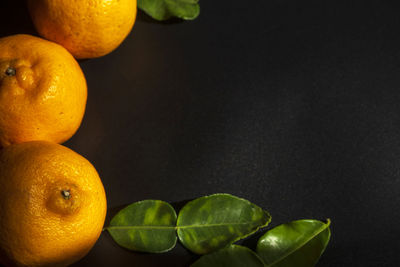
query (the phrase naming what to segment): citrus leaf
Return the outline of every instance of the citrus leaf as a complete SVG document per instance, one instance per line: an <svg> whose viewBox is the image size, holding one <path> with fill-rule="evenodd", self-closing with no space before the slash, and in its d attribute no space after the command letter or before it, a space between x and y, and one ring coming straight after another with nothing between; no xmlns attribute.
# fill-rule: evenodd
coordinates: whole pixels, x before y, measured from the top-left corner
<svg viewBox="0 0 400 267"><path fill-rule="evenodd" d="M290 267L294 266L299 267L310 267L315 265L324 251L330 239L330 220L326 223L315 220L300 220L278 226L269 231L259 239L257 246L257 252L264 261L266 267Z"/></svg>
<svg viewBox="0 0 400 267"><path fill-rule="evenodd" d="M187 203L179 213L177 223L177 231L179 239L184 246L193 252L199 254L205 254L224 247L255 232L261 227L267 226L271 219L270 215L259 207L246 200L227 194L217 194L199 198Z"/></svg>
<svg viewBox="0 0 400 267"><path fill-rule="evenodd" d="M138 7L142 10L147 14L153 18L160 21L169 19L173 17L176 17L187 20L191 20L196 19L200 12L200 7L197 0L138 0Z"/></svg>
<svg viewBox="0 0 400 267"><path fill-rule="evenodd" d="M249 248L237 245L233 245L217 251L213 253L209 254L203 256L193 264L192 263L191 267L252 267L263 267L264 263L263 262L258 255L251 250Z"/></svg>
<svg viewBox="0 0 400 267"><path fill-rule="evenodd" d="M177 239L175 226L177 217L176 212L170 204L159 200L146 200L134 203L121 210L111 221L109 226L106 229L111 235L114 240L121 246L130 250L146 252L159 253L168 251L175 247Z"/></svg>

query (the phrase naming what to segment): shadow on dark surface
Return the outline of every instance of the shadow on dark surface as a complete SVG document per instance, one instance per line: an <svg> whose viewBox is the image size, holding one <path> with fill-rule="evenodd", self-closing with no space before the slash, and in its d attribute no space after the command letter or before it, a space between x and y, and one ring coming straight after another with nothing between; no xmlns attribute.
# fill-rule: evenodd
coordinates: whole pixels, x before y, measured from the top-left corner
<svg viewBox="0 0 400 267"><path fill-rule="evenodd" d="M0 28L0 38L11 35L20 34L26 34L37 35L34 26L32 22L26 5L26 1L22 1L3 1L0 13L0 25L2 25Z"/></svg>
<svg viewBox="0 0 400 267"><path fill-rule="evenodd" d="M129 204L117 206L115 207L107 208L107 213L104 225L104 227L107 227L110 223L111 219L121 210L131 204L130 202Z"/></svg>
<svg viewBox="0 0 400 267"><path fill-rule="evenodd" d="M186 267L195 261L198 257L190 253L178 243L175 248L168 252L159 254L145 253L130 251L119 246L112 239L108 233L102 233L94 249L91 250L88 255L78 262L72 265L76 267L81 266L161 266L159 261L162 261L162 266L169 267L169 266L180 267L178 266ZM116 257L108 257L102 258L101 255L112 255Z"/></svg>
<svg viewBox="0 0 400 267"><path fill-rule="evenodd" d="M268 226L269 227L260 230L255 233L247 238L237 243L243 246L247 247L254 251L256 250L258 240L268 231L272 228Z"/></svg>
<svg viewBox="0 0 400 267"><path fill-rule="evenodd" d="M145 22L146 23L165 24L165 25L172 24L178 24L184 22L184 20L177 18L173 18L163 21L159 21L152 18L143 11L142 11L138 9L137 16L137 21Z"/></svg>
<svg viewBox="0 0 400 267"><path fill-rule="evenodd" d="M170 203L173 207L177 213L178 215L180 211L189 201L195 200L193 199L186 199L188 200L183 200L178 202L174 202Z"/></svg>

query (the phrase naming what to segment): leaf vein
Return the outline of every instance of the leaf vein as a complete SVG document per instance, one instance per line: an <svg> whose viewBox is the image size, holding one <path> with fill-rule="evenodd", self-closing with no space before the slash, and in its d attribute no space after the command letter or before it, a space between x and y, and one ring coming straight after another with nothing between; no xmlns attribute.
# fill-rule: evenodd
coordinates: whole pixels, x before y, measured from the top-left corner
<svg viewBox="0 0 400 267"><path fill-rule="evenodd" d="M257 225L253 222L244 222L242 223L233 223L213 224L202 224L196 225L176 226L110 226L104 229L116 230L135 229L162 229L177 229L175 230L182 229L198 228L207 227L227 226L244 225Z"/></svg>

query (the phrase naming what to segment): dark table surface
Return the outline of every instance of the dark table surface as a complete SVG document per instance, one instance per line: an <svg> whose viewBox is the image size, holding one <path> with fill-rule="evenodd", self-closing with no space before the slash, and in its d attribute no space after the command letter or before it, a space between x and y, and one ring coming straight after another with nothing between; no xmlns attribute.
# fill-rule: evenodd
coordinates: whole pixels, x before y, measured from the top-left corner
<svg viewBox="0 0 400 267"><path fill-rule="evenodd" d="M390 1L299 1L289 0L221 1L201 0L202 15L193 22L156 23L140 12L134 30L116 51L102 58L80 62L87 79L89 91L86 115L77 134L65 144L90 160L100 173L107 193L110 216L126 204L145 199L159 199L175 203L218 192L230 193L247 199L270 211L273 217L272 226L300 218L332 219L332 240L317 266L400 266L400 206L400 9ZM74 266L187 266L197 258L180 246L165 254L143 254L130 252L117 246L104 232L91 252ZM22 1L7 1L1 8L1 36L18 33L35 33ZM255 238L244 241L247 246L254 246Z"/></svg>

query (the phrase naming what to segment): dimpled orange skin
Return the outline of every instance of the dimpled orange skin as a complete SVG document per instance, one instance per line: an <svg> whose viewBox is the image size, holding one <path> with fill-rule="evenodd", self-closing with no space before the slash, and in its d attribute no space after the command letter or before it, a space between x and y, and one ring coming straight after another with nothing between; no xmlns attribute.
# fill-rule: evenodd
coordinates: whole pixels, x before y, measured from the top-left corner
<svg viewBox="0 0 400 267"><path fill-rule="evenodd" d="M32 19L37 30L42 37L60 44L68 50L77 58L94 58L103 56L111 52L119 46L131 31L135 21L137 9L137 5L136 0L82 0L76 1L54 0L28 0L28 6Z"/></svg>
<svg viewBox="0 0 400 267"><path fill-rule="evenodd" d="M27 35L16 35L0 38L0 148L15 143L37 140L43 140L61 143L67 140L76 132L80 125L85 111L87 96L87 89L85 77L79 65L70 53L61 46L43 39Z"/></svg>
<svg viewBox="0 0 400 267"><path fill-rule="evenodd" d="M8 146L0 151L0 263L9 266L68 266L85 256L95 243L101 233L106 213L106 201L105 192L101 181L95 169L86 159L69 149L61 145L42 141L36 141ZM64 198L65 190L68 190L69 198Z"/></svg>

